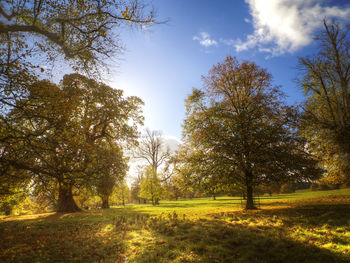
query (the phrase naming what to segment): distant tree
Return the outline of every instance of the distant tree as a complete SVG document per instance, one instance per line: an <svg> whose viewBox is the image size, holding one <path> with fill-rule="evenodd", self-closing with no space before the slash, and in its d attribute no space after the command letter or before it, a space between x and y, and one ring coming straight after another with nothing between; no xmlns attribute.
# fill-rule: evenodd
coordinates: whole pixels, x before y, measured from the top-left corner
<svg viewBox="0 0 350 263"><path fill-rule="evenodd" d="M153 167L154 166L148 166L145 170L141 183L139 197L147 199L149 199L152 201L152 205L156 205L160 203L156 202L161 198L163 190L159 179L156 172Z"/></svg>
<svg viewBox="0 0 350 263"><path fill-rule="evenodd" d="M96 188L97 195L102 199L102 208L109 208L109 198L118 187L122 184L124 184L124 179L128 168L127 163L127 159L124 158L122 149L114 144L109 144L104 146L100 147L98 154L94 159L92 168L93 172L97 179L92 181L93 184Z"/></svg>
<svg viewBox="0 0 350 263"><path fill-rule="evenodd" d="M136 202L141 203L141 198L139 197L140 187L142 177L138 177L132 182L131 186L130 191L131 198L130 196L132 202Z"/></svg>
<svg viewBox="0 0 350 263"><path fill-rule="evenodd" d="M302 126L303 133L309 141L308 148L314 153L322 159L322 164L329 176L334 181L349 178L350 160L350 55L350 45L349 30L334 22L328 22L324 20L324 31L315 38L319 44L319 49L317 54L299 59L299 66L302 76L299 81L305 92L307 98Z"/></svg>
<svg viewBox="0 0 350 263"><path fill-rule="evenodd" d="M292 184L290 183L286 183L282 184L282 185L280 189L280 193L291 193L295 192L295 190Z"/></svg>
<svg viewBox="0 0 350 263"><path fill-rule="evenodd" d="M184 196L184 189L183 191L181 184L180 186L181 180L180 182L179 176L175 175L170 178L170 179L163 183L164 193L166 199L171 200L178 200L179 198Z"/></svg>
<svg viewBox="0 0 350 263"><path fill-rule="evenodd" d="M26 196L23 190L24 189L16 188L11 190L14 192L11 194L4 195L0 196L0 212L2 212L6 215L11 215L13 210L15 206L22 202L25 198Z"/></svg>
<svg viewBox="0 0 350 263"><path fill-rule="evenodd" d="M281 189L281 188L280 184L275 182L276 183L266 183L259 186L258 185L258 190L263 194L268 193L271 197L273 193L275 194L279 194Z"/></svg>
<svg viewBox="0 0 350 263"><path fill-rule="evenodd" d="M2 120L6 121L5 134L13 134L1 143L2 152L0 158L0 167L3 174L12 169L19 171L25 171L33 176L46 177L52 178L58 185L58 195L57 212L73 212L79 210L73 198L73 188L98 182L103 177L110 174L95 170L107 161L116 165L123 162L119 145L135 142L137 135L137 126L142 123L143 119L140 113L141 100L136 97L130 97L124 98L121 90L112 89L106 85L76 74L65 76L60 87L47 81L39 81L29 88L30 92L28 98L20 102L20 109L15 108ZM123 166L117 167L109 166L106 171L114 170L123 171Z"/></svg>
<svg viewBox="0 0 350 263"><path fill-rule="evenodd" d="M157 174L160 167L166 163L169 159L171 155L169 147L166 146L162 137L161 132L157 131L152 131L147 128L139 141L139 144L135 151L134 156L136 158L145 161L147 165L151 165Z"/></svg>
<svg viewBox="0 0 350 263"><path fill-rule="evenodd" d="M128 186L125 181L126 180L121 180L116 186L113 194L114 200L118 205L122 205L124 206L129 202L130 198L130 190Z"/></svg>
<svg viewBox="0 0 350 263"><path fill-rule="evenodd" d="M138 147L136 149L134 153L134 158L144 161L148 165L152 166L158 178L163 177L159 180L164 181L168 180L171 176L171 172L169 172L170 161L171 157L171 153L169 147L166 146L162 137L161 132L157 131L153 131L146 129L144 134L139 141ZM159 202L159 198L153 201L157 204Z"/></svg>
<svg viewBox="0 0 350 263"><path fill-rule="evenodd" d="M316 162L305 150L305 140L298 136L295 125L297 115L293 107L287 106L282 102L283 95L278 88L271 86L271 75L264 69L259 68L255 63L245 61L240 64L235 58L227 57L225 61L214 66L207 77L203 77L204 89L200 90L195 89L186 101L186 117L184 123L184 141L201 156L205 156L210 159L212 164L221 172L208 172L198 174L206 177L217 174L222 177L223 182L228 182L232 185L237 184L244 185L247 198L246 209L255 209L253 196L254 188L263 182L270 181L281 181L291 177L296 178L305 178L319 176L319 169L315 168Z"/></svg>

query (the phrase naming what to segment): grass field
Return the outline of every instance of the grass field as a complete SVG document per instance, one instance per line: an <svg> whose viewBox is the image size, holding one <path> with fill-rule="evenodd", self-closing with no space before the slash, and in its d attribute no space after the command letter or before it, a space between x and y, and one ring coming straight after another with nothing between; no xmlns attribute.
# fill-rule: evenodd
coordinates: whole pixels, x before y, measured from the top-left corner
<svg viewBox="0 0 350 263"><path fill-rule="evenodd" d="M0 218L0 262L175 262L350 262L350 188L330 191L307 191L275 196L263 196L259 198L260 210L246 211L242 209L241 199L232 197L220 197L215 200L208 198L174 201L163 201L157 208L150 205L130 205L108 209L69 214L43 214Z"/></svg>

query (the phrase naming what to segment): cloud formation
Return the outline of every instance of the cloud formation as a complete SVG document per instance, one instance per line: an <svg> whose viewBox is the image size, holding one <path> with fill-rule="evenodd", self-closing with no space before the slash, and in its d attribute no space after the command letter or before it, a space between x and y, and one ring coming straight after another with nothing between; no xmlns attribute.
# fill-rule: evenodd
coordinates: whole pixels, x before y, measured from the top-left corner
<svg viewBox="0 0 350 263"><path fill-rule="evenodd" d="M271 53L273 55L280 55L286 53L292 53L305 46L311 43L313 39L313 35L317 29L321 28L323 19L350 20L350 7L328 6L320 5L326 1L320 0L245 0L249 5L252 22L255 31L244 40L240 39L230 40L221 40L222 43L229 45L234 46L237 52L244 51L253 48L258 48L259 51Z"/></svg>
<svg viewBox="0 0 350 263"><path fill-rule="evenodd" d="M172 153L173 153L178 150L179 147L182 143L182 141L177 138L173 136L167 136L163 135L162 137L164 145L169 148Z"/></svg>
<svg viewBox="0 0 350 263"><path fill-rule="evenodd" d="M210 34L206 32L200 32L198 36L197 35L193 37L193 40L198 41L199 41L200 45L201 45L207 48L207 47L214 46L218 46L218 44L216 40L210 38Z"/></svg>

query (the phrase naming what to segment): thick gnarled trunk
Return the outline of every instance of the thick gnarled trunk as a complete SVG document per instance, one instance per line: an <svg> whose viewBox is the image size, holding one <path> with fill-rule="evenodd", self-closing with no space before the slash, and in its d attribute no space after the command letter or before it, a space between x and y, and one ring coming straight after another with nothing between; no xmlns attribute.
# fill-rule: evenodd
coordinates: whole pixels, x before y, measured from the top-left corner
<svg viewBox="0 0 350 263"><path fill-rule="evenodd" d="M82 210L78 207L73 198L72 189L72 185L70 184L66 184L62 183L60 184L59 185L59 192L58 201L57 212L62 213L69 213L81 211Z"/></svg>
<svg viewBox="0 0 350 263"><path fill-rule="evenodd" d="M246 209L256 209L255 204L254 206L253 191L253 175L251 172L247 172L245 173L246 181L246 191L247 189L246 196Z"/></svg>
<svg viewBox="0 0 350 263"><path fill-rule="evenodd" d="M109 207L109 195L101 195L102 204L101 208L104 209L108 209Z"/></svg>
<svg viewBox="0 0 350 263"><path fill-rule="evenodd" d="M103 196L102 198L101 196L102 202L102 209L106 209L110 208L109 203L109 196Z"/></svg>

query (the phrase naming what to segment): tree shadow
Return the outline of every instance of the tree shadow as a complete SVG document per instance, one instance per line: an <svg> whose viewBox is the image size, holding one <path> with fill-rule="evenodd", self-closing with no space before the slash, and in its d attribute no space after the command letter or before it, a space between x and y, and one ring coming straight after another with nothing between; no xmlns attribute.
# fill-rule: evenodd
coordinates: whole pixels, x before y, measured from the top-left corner
<svg viewBox="0 0 350 263"><path fill-rule="evenodd" d="M277 215L283 218L283 220L286 224L291 225L296 223L311 227L316 227L324 225L336 226L340 227L349 224L350 216L350 204L339 203L341 204L301 204L297 206L293 207L283 208L278 208L270 210L260 210L259 214L267 216L272 216Z"/></svg>
<svg viewBox="0 0 350 263"><path fill-rule="evenodd" d="M350 258L347 258L342 255L334 253L329 250L312 245L305 242L298 242L292 239L286 229L266 226L254 226L230 223L222 220L212 220L202 219L198 221L184 220L175 218L168 220L162 219L154 221L153 224L148 226L158 242L145 245L141 250L134 258L132 262L170 262L168 261L183 262L288 262L349 262Z"/></svg>
<svg viewBox="0 0 350 263"><path fill-rule="evenodd" d="M268 210L222 212L208 215L201 219L187 218L185 214L180 216L174 212L157 216L152 216L146 211L139 211L133 207L115 208L68 214L54 214L39 218L20 221L0 222L0 261L9 262L31 262L40 261L63 262L193 262L293 262L350 262L350 257L334 250L322 248L322 244L317 244L308 240L296 239L293 230L305 231L325 225L337 230L337 226L344 228L350 219L350 206L346 204L310 204L289 208L279 208ZM349 245L349 241L326 233L327 237L331 239L334 244Z"/></svg>

